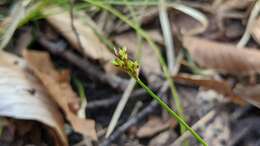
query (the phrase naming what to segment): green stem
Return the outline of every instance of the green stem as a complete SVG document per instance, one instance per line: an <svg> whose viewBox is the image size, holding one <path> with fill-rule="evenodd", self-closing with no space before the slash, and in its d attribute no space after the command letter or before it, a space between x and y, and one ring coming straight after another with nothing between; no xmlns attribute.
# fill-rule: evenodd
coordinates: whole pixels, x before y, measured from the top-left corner
<svg viewBox="0 0 260 146"><path fill-rule="evenodd" d="M108 11L118 17L127 24L135 30L139 35L143 37L155 52L158 58L163 70L164 75L169 84L169 86L175 102L176 104L176 109L178 113L182 117L184 118L182 106L173 81L170 75L170 73L164 60L160 52L160 48L155 44L150 36L137 24L128 19L128 18L118 11L109 5L102 3L105 1L88 0L84 0L88 2L90 2L89 3L102 8ZM183 129L182 127L182 131L183 133Z"/></svg>
<svg viewBox="0 0 260 146"><path fill-rule="evenodd" d="M155 100L159 103L162 108L168 112L171 116L175 118L178 122L179 123L185 127L197 140L199 142L204 146L208 146L208 144L193 130L183 119L168 106L161 98L157 95L146 85L138 78L136 80L138 84L144 88L150 96L152 96L154 99Z"/></svg>

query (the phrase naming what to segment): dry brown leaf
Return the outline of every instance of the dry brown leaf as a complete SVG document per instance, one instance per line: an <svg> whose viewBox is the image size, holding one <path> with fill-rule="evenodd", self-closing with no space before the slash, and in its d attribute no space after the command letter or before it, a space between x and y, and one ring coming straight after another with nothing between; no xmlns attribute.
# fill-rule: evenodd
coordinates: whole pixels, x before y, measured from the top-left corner
<svg viewBox="0 0 260 146"><path fill-rule="evenodd" d="M259 17L255 20L255 24L254 22L253 26L250 31L255 41L260 45L260 17Z"/></svg>
<svg viewBox="0 0 260 146"><path fill-rule="evenodd" d="M56 71L54 66L51 61L49 54L45 52L37 51L24 51L23 54L28 63L30 68L33 72L41 81L45 87L48 91L52 98L59 106L64 112L68 120L76 131L81 133L92 138L93 140L97 140L97 138L95 128L95 121L94 121L90 119L82 119L76 116L76 112L79 108L79 99L75 93L73 91L69 83L69 81L66 74Z"/></svg>
<svg viewBox="0 0 260 146"><path fill-rule="evenodd" d="M171 121L164 122L158 117L150 117L146 123L137 131L137 137L140 138L144 138L151 137L160 132L170 127L171 125Z"/></svg>
<svg viewBox="0 0 260 146"><path fill-rule="evenodd" d="M140 46L142 51L141 62L141 67L144 73L148 80L151 84L157 81L158 81L156 76L161 74L162 73L161 69L160 64L152 48L145 42L144 41L142 46ZM126 47L128 52L132 54L136 54L134 53L139 49L136 47L140 47L137 45L139 44L138 41L137 37L135 33L129 32L131 33L125 33L121 35L115 36L114 39L116 43L123 47ZM154 32L150 33L153 34L153 35L156 40L160 40L158 36L160 34Z"/></svg>
<svg viewBox="0 0 260 146"><path fill-rule="evenodd" d="M260 71L260 51L259 51L254 48L236 48L236 46L231 44L217 42L211 41L208 40L195 37L183 37L183 43L184 47L188 50L195 62L202 67L213 69L214 69L221 72L233 74L238 75L245 75L255 73L259 73Z"/></svg>
<svg viewBox="0 0 260 146"><path fill-rule="evenodd" d="M68 145L66 136L63 130L64 123L63 122L62 116L56 105L48 96L40 82L26 69L27 66L25 61L17 57L7 53L1 52L0 55L0 108L0 115L15 118L15 119L32 120L38 121L50 127L55 130L57 136L56 141L56 146L66 146Z"/></svg>
<svg viewBox="0 0 260 146"><path fill-rule="evenodd" d="M105 45L101 42L95 33L92 29L88 24L84 24L82 20L79 18L75 16L74 19L74 25L79 35L79 38L83 48L83 54L93 59L100 60L98 61L104 62L111 61L113 58L113 54L109 52ZM57 30L69 41L72 46L76 48L80 51L82 51L77 39L77 37L74 32L71 26L71 21L70 16L68 11L64 11L64 10L58 7L54 7L50 8L47 8L45 12L45 13L50 15L47 17L47 21Z"/></svg>
<svg viewBox="0 0 260 146"><path fill-rule="evenodd" d="M200 86L205 88L214 90L219 93L229 98L232 102L242 105L245 103L239 95L233 92L232 85L231 86L228 82L224 81L207 78L201 76L195 75L181 74L177 74L179 75L174 76L174 80L177 82L184 84L194 85L196 86Z"/></svg>
<svg viewBox="0 0 260 146"><path fill-rule="evenodd" d="M224 95L229 96L234 96L231 86L225 81L216 80L212 79L207 79L197 75L179 74L175 76L174 77L174 81L186 84L188 84L200 86L210 89L212 89Z"/></svg>

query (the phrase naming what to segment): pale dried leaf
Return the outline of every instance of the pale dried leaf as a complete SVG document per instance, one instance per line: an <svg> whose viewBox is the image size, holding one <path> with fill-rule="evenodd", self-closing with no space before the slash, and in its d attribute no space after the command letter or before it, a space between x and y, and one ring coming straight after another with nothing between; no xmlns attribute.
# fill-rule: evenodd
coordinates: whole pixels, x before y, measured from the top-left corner
<svg viewBox="0 0 260 146"><path fill-rule="evenodd" d="M104 62L111 61L113 58L113 54L109 52L105 45L101 42L95 33L89 25L83 23L80 18L76 17L74 17L74 21L73 22L77 31L79 35L79 38L83 48L83 50L81 50L81 48L78 42L77 37L71 26L71 21L70 16L68 11L64 11L64 10L58 7L54 7L50 8L46 8L46 9L45 13L50 15L47 17L47 21L57 30L69 41L72 46L76 48L87 56L93 59L100 60L98 61Z"/></svg>
<svg viewBox="0 0 260 146"><path fill-rule="evenodd" d="M232 44L223 43L211 41L208 40L195 37L183 37L183 43L184 47L188 50L192 57L195 62L202 67L213 69L224 73L228 73L232 74L241 75L256 73L260 73L260 51L254 48L236 48L236 46Z"/></svg>
<svg viewBox="0 0 260 146"><path fill-rule="evenodd" d="M144 138L151 137L160 132L170 127L171 123L170 121L164 122L159 118L157 117L150 117L148 121L137 131L137 137L142 138Z"/></svg>
<svg viewBox="0 0 260 146"><path fill-rule="evenodd" d="M33 120L38 121L54 129L59 139L56 145L58 146L62 145L66 146L68 145L66 136L63 130L63 121L62 116L55 103L49 98L47 93L44 91L44 87L40 83L31 73L26 70L26 65L25 61L17 57L7 53L1 52L0 55L0 100L1 98L0 107L0 115L14 118L18 119L29 120Z"/></svg>
<svg viewBox="0 0 260 146"><path fill-rule="evenodd" d="M81 133L92 138L93 140L97 140L97 138L95 128L95 121L94 121L90 119L82 119L78 117L77 117L76 113L79 108L79 99L72 89L69 83L69 81L67 76L66 74L64 78L64 73L56 71L48 53L39 51L24 51L23 54L28 63L30 68L33 72L41 81L45 87L48 91L52 98L59 106L64 112L68 120L76 131Z"/></svg>

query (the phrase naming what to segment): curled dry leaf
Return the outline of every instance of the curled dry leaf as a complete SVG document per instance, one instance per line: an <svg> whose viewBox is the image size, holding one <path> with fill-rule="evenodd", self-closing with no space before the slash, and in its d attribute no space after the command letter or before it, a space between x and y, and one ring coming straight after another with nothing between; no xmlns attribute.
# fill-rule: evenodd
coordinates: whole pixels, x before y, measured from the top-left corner
<svg viewBox="0 0 260 146"><path fill-rule="evenodd" d="M64 112L68 120L76 131L85 135L88 136L94 140L98 140L97 139L95 128L95 123L93 120L89 119L82 119L78 117L77 117L76 113L79 108L79 98L73 91L69 83L68 77L68 73L66 76L66 73L57 71L51 61L49 54L45 52L37 51L30 51L24 50L23 55L28 63L30 68L33 72L40 80L48 91L52 98L59 106Z"/></svg>
<svg viewBox="0 0 260 146"><path fill-rule="evenodd" d="M32 120L38 121L46 125L55 130L57 138L55 142L57 146L66 146L68 145L66 136L63 130L63 121L62 116L55 103L49 98L47 93L44 92L44 88L38 80L27 70L27 66L25 61L17 57L7 53L1 52L0 55L0 101L0 115L15 118L15 119Z"/></svg>
<svg viewBox="0 0 260 146"><path fill-rule="evenodd" d="M258 17L255 21L251 29L251 31L250 31L255 41L259 44L260 44L260 17Z"/></svg>
<svg viewBox="0 0 260 146"><path fill-rule="evenodd" d="M87 56L93 59L100 60L98 61L104 62L111 61L113 58L113 54L109 52L105 45L101 42L95 33L92 29L87 23L85 25L83 22L80 18L75 16L73 20L74 25L77 30L78 36L80 41L83 48L81 48L76 35L72 28L71 23L71 19L68 11L64 11L64 10L58 7L49 7L51 8L46 8L44 13L48 15L47 20L53 27L57 30L69 41L72 46L76 48Z"/></svg>
<svg viewBox="0 0 260 146"><path fill-rule="evenodd" d="M235 45L225 43L221 43L195 37L183 37L183 43L184 47L188 50L195 62L202 67L213 69L224 73L228 73L238 75L246 75L254 73L259 73L260 71L260 51L254 48L238 48L237 49Z"/></svg>

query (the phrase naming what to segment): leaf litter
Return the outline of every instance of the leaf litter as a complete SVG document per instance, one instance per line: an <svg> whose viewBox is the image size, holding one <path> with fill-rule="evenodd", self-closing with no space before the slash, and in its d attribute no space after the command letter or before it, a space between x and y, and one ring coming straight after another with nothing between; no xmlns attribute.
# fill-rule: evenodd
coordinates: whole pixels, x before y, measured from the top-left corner
<svg viewBox="0 0 260 146"><path fill-rule="evenodd" d="M8 53L2 52L0 54L0 75L1 73L0 84L1 91L0 95L1 101L0 105L1 109L0 111L0 115L3 116L11 117L15 119L28 120L34 120L45 124L55 131L58 137L56 140L56 145L68 145L67 137L64 132L63 127L64 122L62 116L55 103L52 101L42 85L32 73L28 71L28 66L25 60Z"/></svg>
<svg viewBox="0 0 260 146"><path fill-rule="evenodd" d="M28 63L30 68L33 72L40 80L51 96L52 98L59 106L63 111L65 113L66 117L76 131L90 137L94 140L98 140L97 139L95 128L95 121L94 121L90 119L82 119L78 117L77 117L76 113L79 109L80 108L79 103L79 99L72 89L69 83L69 77L67 73L64 72L66 71L60 72L56 71L52 63L51 62L50 57L47 52L34 51L30 51L26 50L22 53L24 57Z"/></svg>
<svg viewBox="0 0 260 146"><path fill-rule="evenodd" d="M258 2L254 0L247 1L237 0L188 1L170 2L166 10L168 14L174 40L174 52L185 55L180 61L176 61L179 70L172 75L181 98L181 102L184 106L186 120L194 127L200 127L195 129L203 134L210 145L225 145L231 144L244 145L239 141L257 145L257 137L252 135L250 139L233 131L234 125L243 119L252 123L254 122L250 115L260 115L247 109L257 110L240 99L259 107L259 57L259 18L253 11L254 7ZM78 96L74 92L70 84L70 73L81 72L79 68L70 67L66 70L58 71L54 66L47 52L43 51L34 51L24 50L23 55L29 65L30 74L40 80L41 92L47 92L46 96L53 104L45 105L46 109L50 110L49 106L61 109L65 118L71 125L73 130L94 140L99 139L98 143L102 145L173 145L188 138L191 145L197 145L186 133L183 137L177 134L178 126L168 124L169 116L160 110L141 93L139 98L130 98L124 108L124 112L118 120L114 131L109 137L105 138L107 124L115 107L108 100L119 101L114 92L120 92L123 90L110 89L109 85L100 84L92 79L91 83L85 80L88 75L88 71L84 72L83 88L88 88L88 103L81 107ZM73 23L80 35L77 36L72 26L71 14L62 7L46 7L44 12L47 16L44 21L49 23L42 23L37 20L33 22L43 28L42 24L52 25L55 31L56 38L47 43L65 39L70 45L64 50L82 57L100 68L100 73L107 72L119 77L126 78L121 73L115 72L111 66L107 66L114 57L106 45L110 43L115 46L127 47L130 57L134 56L138 46L142 48L141 63L141 75L154 90L159 92L165 101L174 108L174 102L168 96L165 88L158 90L162 82L162 72L156 56L148 44L131 31L131 27L123 23L120 19L101 9L83 2L73 2L75 10ZM132 6L142 26L150 36L161 48L160 52L165 53L165 61L171 54L165 48L161 30L159 23L158 13L158 3L149 1L145 2L133 1L110 1L105 3L114 3L110 6L121 11L131 21L132 17L128 17L130 11L125 10ZM57 143L62 141L63 136L67 142L63 129L64 122L59 125L60 129L38 119L30 119L39 121L48 126L58 135ZM57 60L64 57L63 52L58 55L52 52L60 47L58 45L52 50L48 49ZM31 126L18 121L25 127L20 130L25 132L31 130ZM77 145L92 145L86 138ZM203 69L215 70L210 74L204 74ZM136 108L136 101L144 103L141 108ZM93 103L99 103L97 108L87 108ZM186 61L188 53L195 62ZM145 12L148 13L149 8L152 12L147 20ZM81 19L92 19L90 25ZM73 138L69 137L70 144L77 135L72 134ZM135 116L128 117L134 108ZM84 114L91 114L77 117L79 111ZM35 94L35 90L29 90L27 94ZM250 123L242 126L250 130ZM35 48L35 40L28 40L34 42L30 48ZM17 33L21 33L20 29L16 29L14 40ZM239 43L240 48L236 47L239 39L244 40ZM12 126L9 125L9 131L12 136ZM13 37L7 46L12 46ZM39 47L49 48L41 43ZM78 37L83 46L79 47ZM245 33L247 39L241 39ZM35 30L34 25L28 25ZM27 48L28 43L21 48ZM12 91L7 87L6 92ZM242 140L235 136L242 136ZM138 90L133 89L133 94ZM95 29L98 29L99 37ZM44 38L47 34L41 34ZM5 67L11 69L11 65ZM169 9L174 6L175 10ZM215 112L213 116L210 111ZM147 119L146 117L157 117ZM131 128L130 133L126 131ZM239 103L238 106L232 103ZM249 37L249 32L253 39ZM3 73L3 77L8 76ZM104 39L107 41L105 46ZM211 114L210 118L206 116ZM53 121L57 120L55 116Z"/></svg>

